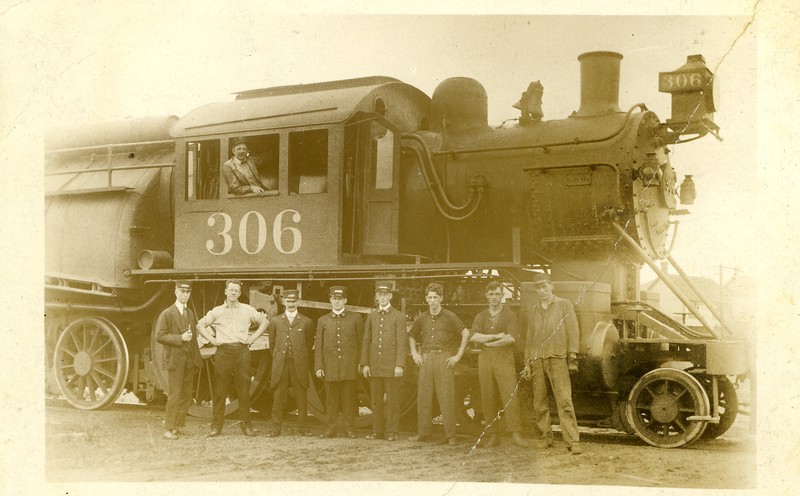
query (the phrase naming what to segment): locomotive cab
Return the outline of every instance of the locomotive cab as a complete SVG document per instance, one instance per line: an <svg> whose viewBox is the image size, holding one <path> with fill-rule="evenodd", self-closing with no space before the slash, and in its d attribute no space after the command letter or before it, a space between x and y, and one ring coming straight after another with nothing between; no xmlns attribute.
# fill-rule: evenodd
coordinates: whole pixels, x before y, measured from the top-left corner
<svg viewBox="0 0 800 496"><path fill-rule="evenodd" d="M171 129L177 140L176 180L173 192L175 215L175 268L215 267L234 268L320 266L353 263L371 256L398 255L398 235L400 134L417 128L418 122L411 122L409 116L420 115L428 106L429 98L417 89L385 76L240 92L235 101L208 105L189 113ZM224 164L233 157L233 143L236 138L244 138L266 192L262 195L234 191L225 181Z"/></svg>

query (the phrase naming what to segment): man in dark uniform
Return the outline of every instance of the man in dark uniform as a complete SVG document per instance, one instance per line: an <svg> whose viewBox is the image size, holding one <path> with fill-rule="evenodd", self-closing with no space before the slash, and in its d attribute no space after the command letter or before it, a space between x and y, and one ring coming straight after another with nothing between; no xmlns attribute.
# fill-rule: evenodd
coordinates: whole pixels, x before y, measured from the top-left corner
<svg viewBox="0 0 800 496"><path fill-rule="evenodd" d="M491 447L499 445L499 406L502 410L502 416L507 431L511 433L514 443L521 447L527 447L528 443L521 437L521 422L519 402L517 392L517 379L514 358L515 345L519 339L516 313L503 305L503 287L498 281L492 281L487 285L485 293L489 306L475 317L472 327L470 341L477 344L480 351L478 359L478 375L481 394L481 404L484 417L488 425L485 445Z"/></svg>
<svg viewBox="0 0 800 496"><path fill-rule="evenodd" d="M270 321L268 326L269 344L272 355L272 364L270 385L272 390L273 402L271 418L272 426L268 436L274 438L281 434L282 418L289 387L293 389L298 410L299 435L307 435L307 390L309 386L309 351L313 342L314 329L312 320L298 312L299 294L297 290L284 290L283 295L284 313Z"/></svg>
<svg viewBox="0 0 800 496"><path fill-rule="evenodd" d="M317 331L315 341L315 364L316 376L325 381L326 411L328 418L328 428L321 437L335 437L338 418L341 412L345 427L345 435L349 438L355 438L354 423L357 406L355 399L360 349L363 337L363 324L361 316L345 309L347 298L346 288L341 286L332 286L329 290L332 311L320 317L317 323Z"/></svg>
<svg viewBox="0 0 800 496"><path fill-rule="evenodd" d="M224 424L224 414L226 401L232 382L238 399L242 434L251 437L256 435L250 426L250 397L249 392L251 380L250 370L251 362L249 346L266 330L268 318L251 306L237 301L241 293L242 283L238 280L227 280L225 287L226 300L224 304L213 308L197 323L197 329L204 338L217 348L213 359L214 371L213 415L211 430L206 436L213 437L220 435ZM250 324L259 324L254 334L249 335Z"/></svg>
<svg viewBox="0 0 800 496"><path fill-rule="evenodd" d="M431 437L433 412L432 410L434 390L441 409L447 444L456 445L456 424L454 368L465 352L469 339L469 332L454 313L441 307L444 292L441 285L433 283L426 287L426 300L430 311L417 315L409 335L409 344L413 359L419 366L418 393L418 434L409 439L413 441L427 441ZM420 342L420 350L417 350L417 342Z"/></svg>
<svg viewBox="0 0 800 496"><path fill-rule="evenodd" d="M361 351L362 374L370 381L371 401L373 416L373 430L366 439L380 439L385 437L387 441L396 441L399 427L401 383L403 375L408 347L408 341L405 314L391 306L392 294L391 284L386 282L378 282L374 294L379 307L367 317L364 329L364 338ZM386 397L386 407L384 403L384 393Z"/></svg>
<svg viewBox="0 0 800 496"><path fill-rule="evenodd" d="M553 295L553 285L548 274L536 274L532 281L540 299L530 310L526 344L524 377L532 380L533 388L534 431L537 439L537 447L547 448L553 444L546 380L549 380L556 402L562 436L572 454L582 454L583 450L579 443L579 434L572 399L570 374L578 371L579 330L577 319L572 302Z"/></svg>
<svg viewBox="0 0 800 496"><path fill-rule="evenodd" d="M196 324L196 318L192 310L186 306L192 291L192 283L185 281L176 281L175 286L176 303L161 312L155 324L156 341L164 345L163 362L169 373L169 391L166 408L165 429L163 437L173 440L178 439L178 434L188 434L184 429L186 416L192 401L192 388L196 367L202 366L202 358L199 351L196 334L193 330Z"/></svg>

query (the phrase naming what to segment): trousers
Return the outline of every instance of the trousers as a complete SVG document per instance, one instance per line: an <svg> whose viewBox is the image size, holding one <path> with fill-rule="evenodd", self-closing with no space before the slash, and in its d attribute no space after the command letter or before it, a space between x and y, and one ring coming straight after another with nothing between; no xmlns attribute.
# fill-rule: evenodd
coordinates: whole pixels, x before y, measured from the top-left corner
<svg viewBox="0 0 800 496"><path fill-rule="evenodd" d="M521 432L521 421L520 406L516 390L517 382L513 351L506 349L496 349L486 348L481 351L478 360L478 374L483 416L492 433L500 431L499 424L496 418L500 409L504 408L502 415L506 431L511 432Z"/></svg>
<svg viewBox="0 0 800 496"><path fill-rule="evenodd" d="M356 410L355 396L356 380L344 380L342 381L335 381L325 382L325 387L326 397L325 402L329 428L335 430L337 423L340 412L347 432L353 430Z"/></svg>
<svg viewBox="0 0 800 496"><path fill-rule="evenodd" d="M188 410L192 402L193 381L196 374L196 368L188 357L172 369L169 370L169 394L167 399L165 415L165 430L173 430L179 427L184 427Z"/></svg>
<svg viewBox="0 0 800 496"><path fill-rule="evenodd" d="M557 407L562 437L569 444L579 443L579 435L571 394L571 383L566 358L540 358L532 361L532 369L534 424L534 438L547 439L553 436L550 421L550 415L546 380L550 381Z"/></svg>
<svg viewBox="0 0 800 496"><path fill-rule="evenodd" d="M293 390L298 411L298 425L301 429L305 428L307 417L307 391L306 387L301 387L292 355L288 355L285 359L282 372L276 386L272 389L273 403L271 417L273 428L280 428L288 394L288 390L290 386Z"/></svg>
<svg viewBox="0 0 800 496"><path fill-rule="evenodd" d="M400 405L400 387L402 378L396 377L371 377L370 382L371 404L373 415L373 433L381 435L386 431L395 433L399 432ZM384 401L384 394L387 399Z"/></svg>
<svg viewBox="0 0 800 496"><path fill-rule="evenodd" d="M213 396L212 426L219 429L223 428L226 402L232 384L239 403L239 415L244 429L249 423L250 415L250 396L249 392L251 379L250 374L250 350L246 345L228 344L219 346L214 356L215 378L215 388Z"/></svg>
<svg viewBox="0 0 800 496"><path fill-rule="evenodd" d="M423 352L423 362L420 366L419 374L417 399L418 407L418 433L422 436L430 436L432 431L433 405L433 398L435 393L441 410L445 434L448 439L456 437L455 389L454 368L447 368L445 361L453 354L447 351Z"/></svg>

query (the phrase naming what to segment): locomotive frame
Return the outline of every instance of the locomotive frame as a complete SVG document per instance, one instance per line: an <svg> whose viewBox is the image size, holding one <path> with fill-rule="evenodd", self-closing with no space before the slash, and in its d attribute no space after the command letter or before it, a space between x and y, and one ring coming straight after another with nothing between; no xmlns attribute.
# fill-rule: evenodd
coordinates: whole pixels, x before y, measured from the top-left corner
<svg viewBox="0 0 800 496"><path fill-rule="evenodd" d="M510 305L522 314L536 300L529 281L534 271L550 271L558 294L575 302L581 333L579 374L572 381L578 421L634 433L651 445L670 448L723 434L739 413L735 385L747 374L746 345L696 314L703 327L691 329L658 311L652 296L639 288L639 268L646 263L683 301L689 301L662 273L655 260L667 260L690 283L667 248L674 241L678 199L690 201L669 161L668 147L687 135L715 134L712 75L698 55L678 70L660 75L660 90L673 93L673 117L663 123L641 103L621 112L618 105L619 53L595 52L581 55L581 108L567 119L542 121L540 83L532 83L515 106L521 112L515 126L490 128L486 122L486 93L477 81L462 77L445 80L430 98L419 90L392 78L376 77L240 92L234 101L205 105L182 117L158 117L60 130L49 136L46 154L47 207L46 338L52 359L46 363L61 394L78 409L107 407L126 389L151 401L168 387L152 328L159 311L171 303L171 282L186 278L196 283L191 303L199 316L222 301L221 281L235 277L247 283L246 300L256 307L290 287L301 290L301 306L313 317L327 309L326 287L342 284L350 288L349 308L366 314L372 306L372 284L377 280L393 280L400 308L410 316L422 307L421 289L432 279L446 283L446 305L468 321L480 305L483 286L491 279L503 280ZM228 195L219 169L230 154L234 137L248 138L271 191L266 197ZM480 428L474 351L457 367L461 428ZM263 338L254 344L251 398L268 401L269 344ZM213 362L207 359L197 378L192 415L209 416ZM416 367L408 359L403 412L413 412ZM316 415L325 414L319 388L309 388L309 409ZM91 230L76 227L91 218ZM214 348L204 347L203 357L213 356ZM238 408L234 397L225 413Z"/></svg>

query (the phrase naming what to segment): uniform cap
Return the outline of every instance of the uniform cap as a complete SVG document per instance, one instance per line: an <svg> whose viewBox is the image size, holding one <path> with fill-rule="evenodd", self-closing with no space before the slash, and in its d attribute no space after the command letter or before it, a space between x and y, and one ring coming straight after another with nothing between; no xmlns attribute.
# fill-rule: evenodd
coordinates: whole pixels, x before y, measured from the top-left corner
<svg viewBox="0 0 800 496"><path fill-rule="evenodd" d="M240 137L234 139L231 145L231 148L235 148L237 145L242 144L248 145L247 139Z"/></svg>
<svg viewBox="0 0 800 496"><path fill-rule="evenodd" d="M545 273L538 273L533 276L532 281L533 284L536 285L544 283L551 283L551 279L549 275Z"/></svg>
<svg viewBox="0 0 800 496"><path fill-rule="evenodd" d="M294 301L299 300L299 294L298 290L290 289L283 291L283 299L284 301L289 300Z"/></svg>
<svg viewBox="0 0 800 496"><path fill-rule="evenodd" d="M375 286L375 292L382 292L393 293L393 289L391 284L388 282L377 282Z"/></svg>
<svg viewBox="0 0 800 496"><path fill-rule="evenodd" d="M329 290L329 295L332 297L341 297L346 298L347 296L347 291L345 287L341 286L332 286Z"/></svg>
<svg viewBox="0 0 800 496"><path fill-rule="evenodd" d="M175 287L176 289L180 289L190 291L192 290L192 283L188 281L176 281L175 283Z"/></svg>

